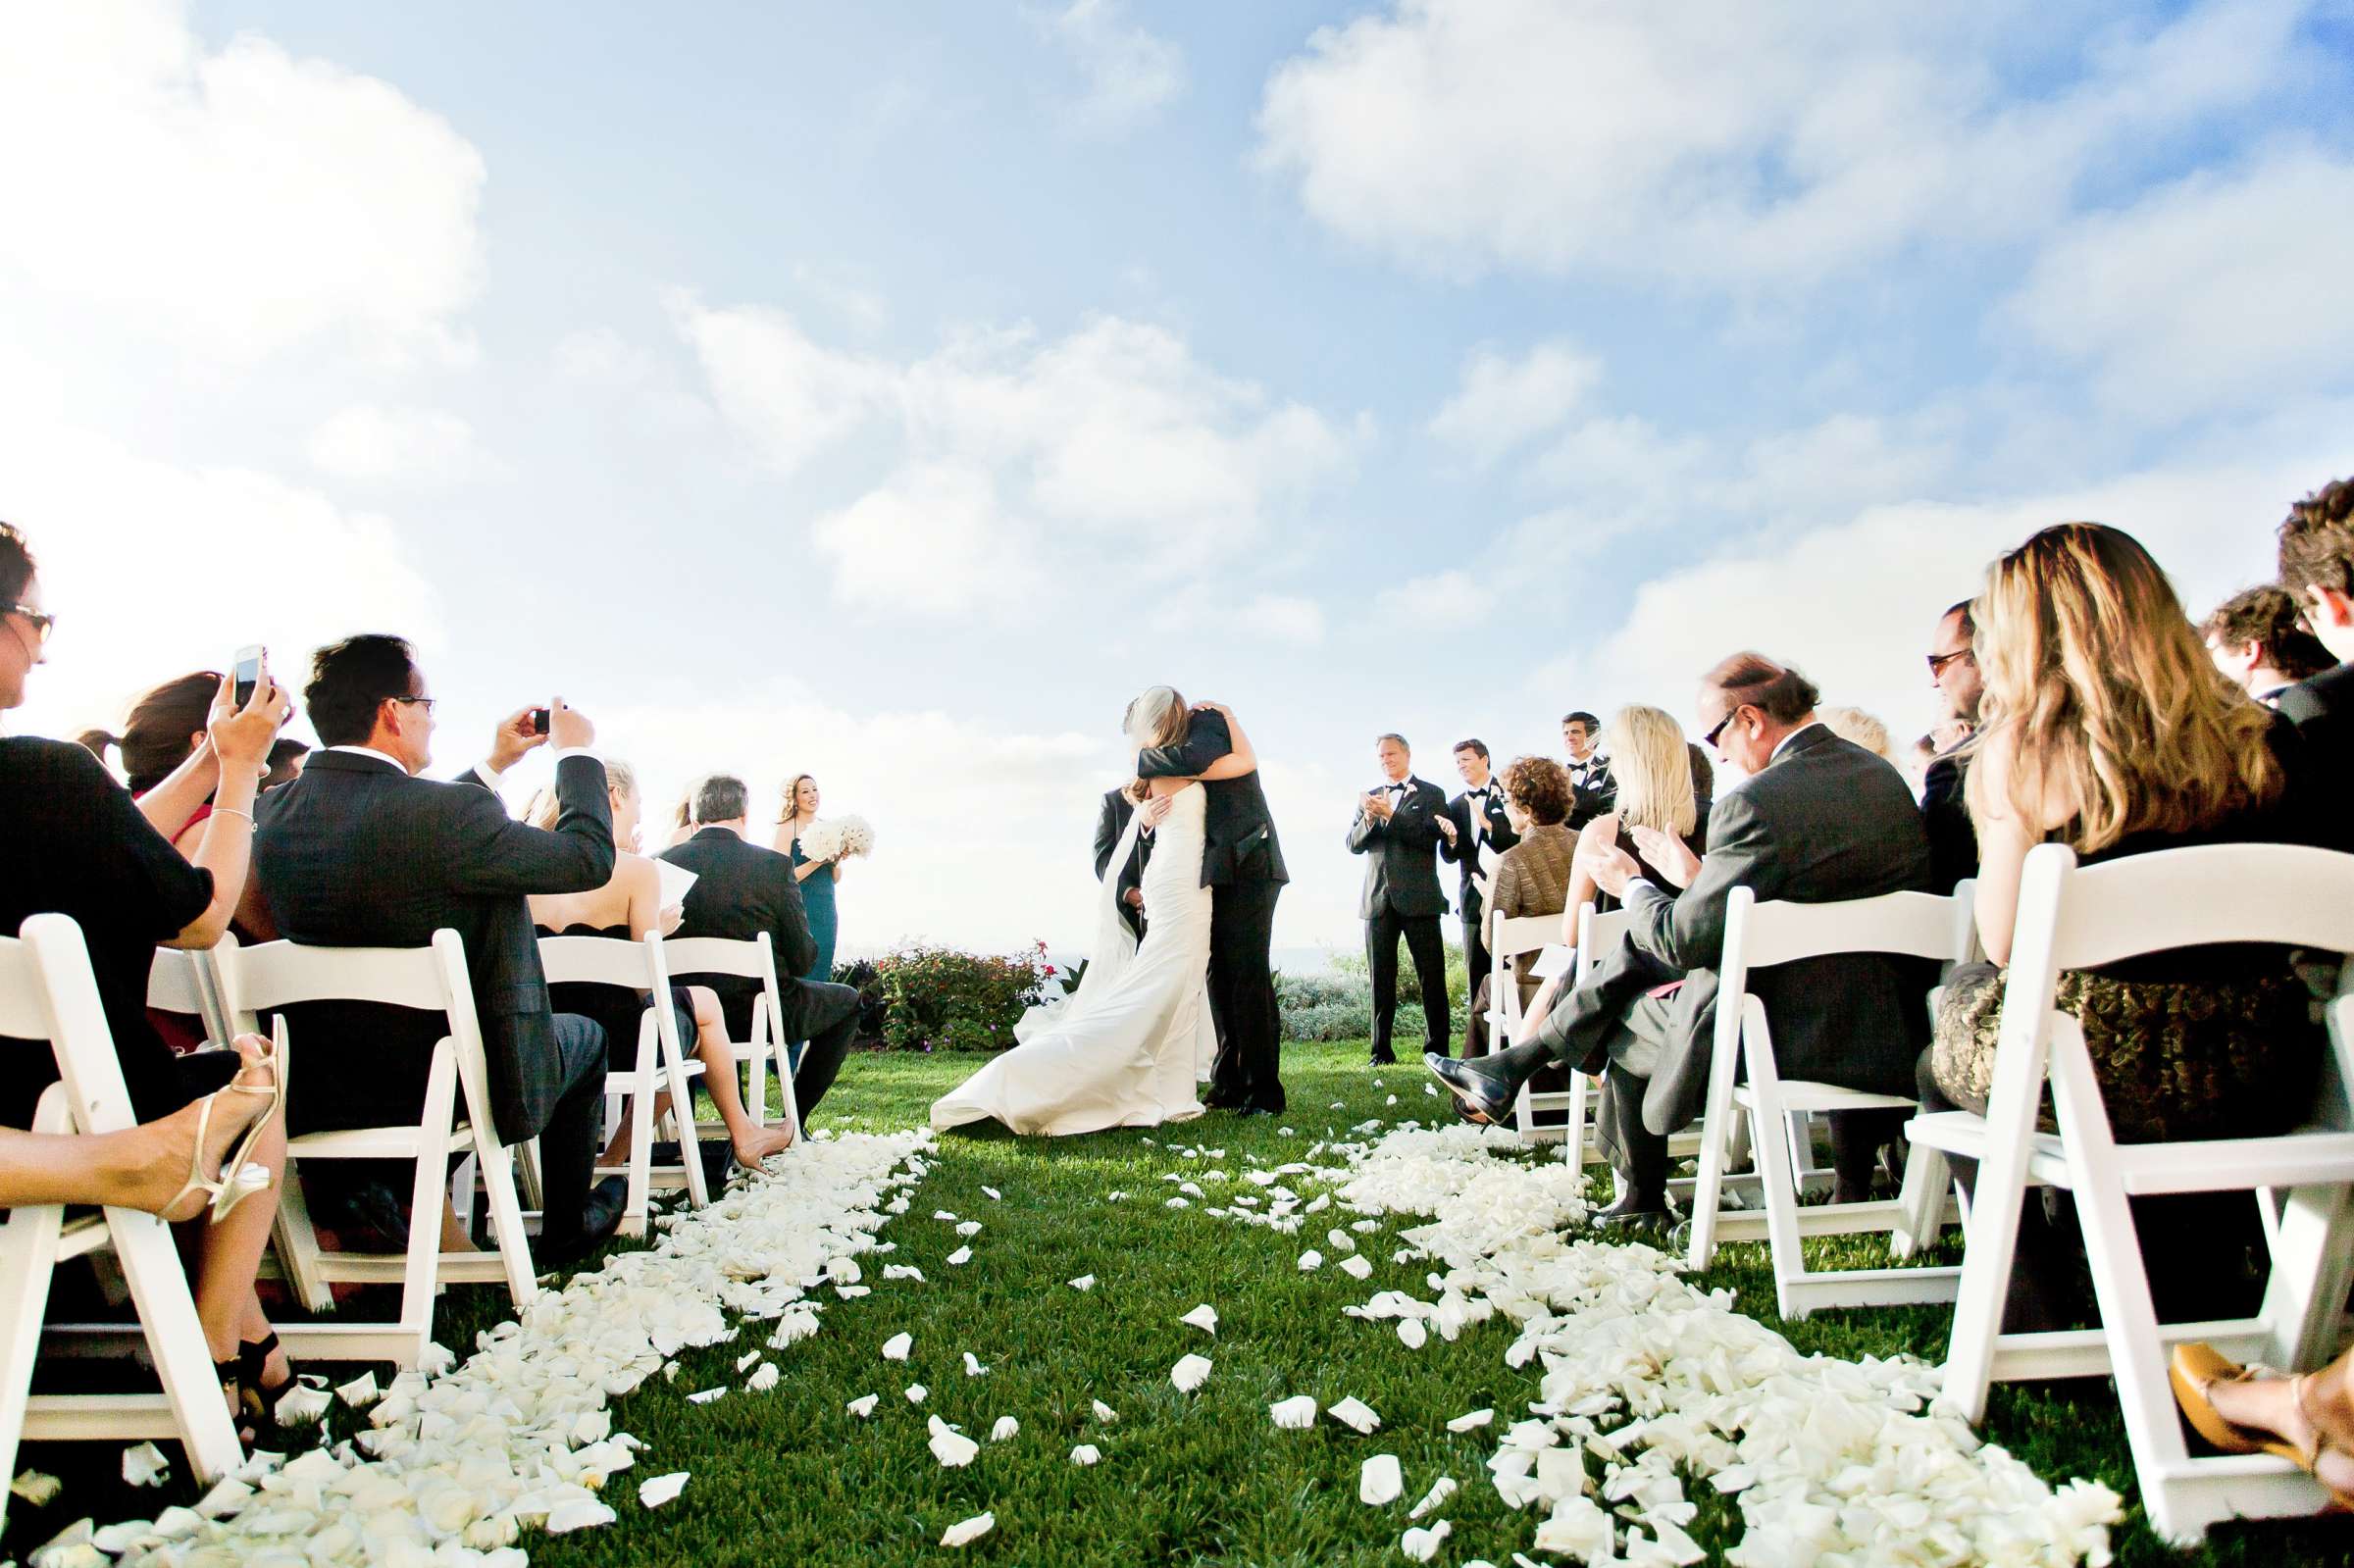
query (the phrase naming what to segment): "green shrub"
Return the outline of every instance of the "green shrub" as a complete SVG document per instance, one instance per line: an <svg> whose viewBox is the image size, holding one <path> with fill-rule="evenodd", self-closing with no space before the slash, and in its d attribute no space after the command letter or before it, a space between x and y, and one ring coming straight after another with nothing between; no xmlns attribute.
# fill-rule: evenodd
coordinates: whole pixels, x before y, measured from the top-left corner
<svg viewBox="0 0 2354 1568"><path fill-rule="evenodd" d="M1372 992L1365 959L1360 955L1345 955L1336 961L1333 973L1305 976L1276 974L1281 1037L1288 1040L1324 1041L1365 1037L1371 1028ZM1398 1010L1409 1034L1419 1037L1421 997L1409 963L1402 957ZM1463 986L1463 964L1459 951L1451 953L1450 982L1454 1037L1460 1039L1468 1012Z"/></svg>
<svg viewBox="0 0 2354 1568"><path fill-rule="evenodd" d="M1039 1001L1045 986L1058 976L1040 943L1032 952L1016 956L975 954L948 948L919 945L899 949L875 961L875 986L883 1006L880 1035L885 1045L899 1049L1001 1050L1014 1044L1013 1028L1025 1009Z"/></svg>

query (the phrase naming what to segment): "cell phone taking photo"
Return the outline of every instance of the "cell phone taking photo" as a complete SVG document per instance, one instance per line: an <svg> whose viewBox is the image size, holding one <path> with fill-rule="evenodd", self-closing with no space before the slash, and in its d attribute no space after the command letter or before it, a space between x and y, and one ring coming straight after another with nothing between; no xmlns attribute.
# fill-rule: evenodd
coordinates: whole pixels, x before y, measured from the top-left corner
<svg viewBox="0 0 2354 1568"><path fill-rule="evenodd" d="M529 719L532 731L536 734L544 735L549 733L551 709L544 707L529 709Z"/></svg>
<svg viewBox="0 0 2354 1568"><path fill-rule="evenodd" d="M245 646L236 653L232 666L234 705L241 710L249 704L260 680L262 664L267 650L259 644Z"/></svg>

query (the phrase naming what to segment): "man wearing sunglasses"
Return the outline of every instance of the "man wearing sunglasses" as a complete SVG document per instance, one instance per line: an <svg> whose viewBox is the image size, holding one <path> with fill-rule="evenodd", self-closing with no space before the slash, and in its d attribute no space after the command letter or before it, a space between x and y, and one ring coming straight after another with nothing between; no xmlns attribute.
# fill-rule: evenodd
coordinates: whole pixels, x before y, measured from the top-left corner
<svg viewBox="0 0 2354 1568"><path fill-rule="evenodd" d="M1971 601L1965 600L1949 608L1937 623L1926 661L1931 681L1964 734L1946 743L1924 773L1920 807L1931 846L1934 891L1947 894L1961 882L1976 875L1978 856L1975 835L1962 795L1968 758L1958 754L1977 726L1984 682L1975 657Z"/></svg>

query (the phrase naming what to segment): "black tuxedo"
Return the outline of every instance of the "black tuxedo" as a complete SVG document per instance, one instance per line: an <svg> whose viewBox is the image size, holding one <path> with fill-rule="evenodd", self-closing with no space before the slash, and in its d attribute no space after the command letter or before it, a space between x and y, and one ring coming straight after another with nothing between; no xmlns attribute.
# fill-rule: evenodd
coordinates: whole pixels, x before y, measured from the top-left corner
<svg viewBox="0 0 2354 1568"><path fill-rule="evenodd" d="M858 991L852 986L800 980L817 956L793 863L789 855L749 843L730 829L712 827L662 852L659 858L695 874L698 880L687 895L676 939L705 937L751 939L766 931L771 936L783 1015L776 1023L780 1041L808 1041L793 1071L796 1105L806 1117L834 1082L854 1035L858 1017ZM714 975L694 979L717 992L732 1039L748 1039L753 1005L763 986L757 980Z"/></svg>
<svg viewBox="0 0 2354 1568"><path fill-rule="evenodd" d="M1469 984L1474 987L1492 965L1483 935L1484 897L1474 877L1483 875L1478 845L1484 840L1499 856L1519 842L1519 836L1511 828L1505 807L1502 784L1491 776L1482 799L1475 801L1470 789L1449 801L1445 813L1456 827L1453 840L1442 837L1438 847L1442 858L1459 867L1458 904Z"/></svg>
<svg viewBox="0 0 2354 1568"><path fill-rule="evenodd" d="M1100 885L1135 808L1123 789L1115 788L1104 793L1096 831L1094 848L1095 873ZM1141 942L1146 927L1147 913L1129 904L1125 896L1130 889L1141 889L1144 869L1151 855L1151 839L1141 834L1121 868L1116 890L1121 916Z"/></svg>
<svg viewBox="0 0 2354 1568"><path fill-rule="evenodd" d="M1749 886L1759 901L1835 902L1905 890L1931 890L1931 854L1921 818L1900 775L1886 761L1817 725L1791 738L1769 766L1715 801L1708 828L1708 850L1690 886L1679 893L1640 881L1627 888L1630 931L1601 960L1585 984L1565 993L1534 1036L1560 1060L1590 1072L1610 1068L1615 1118L1614 1155L1633 1162L1637 1187L1664 1179L1665 1138L1703 1109L1711 1061L1726 902L1734 885ZM1748 987L1765 1005L1780 1074L1879 1093L1912 1095L1917 1060L1930 1027L1922 1000L1934 980L1933 963L1884 954L1834 954L1753 971ZM1664 1002L1646 993L1669 981L1683 985Z"/></svg>
<svg viewBox="0 0 2354 1568"><path fill-rule="evenodd" d="M1968 771L1966 759L1948 752L1935 758L1925 771L1919 806L1932 856L1932 891L1948 895L1960 882L1976 877L1979 857L1975 832L1963 794Z"/></svg>
<svg viewBox="0 0 2354 1568"><path fill-rule="evenodd" d="M1280 1077L1280 1022L1270 963L1273 912L1289 874L1259 779L1255 772L1235 779L1204 782L1205 839L1201 885L1213 888L1208 983L1218 1040L1206 1104L1279 1112L1288 1104ZM1195 778L1233 750L1231 733L1221 714L1200 711L1190 717L1186 740L1177 746L1144 749L1137 760L1141 778Z"/></svg>
<svg viewBox="0 0 2354 1568"><path fill-rule="evenodd" d="M1446 796L1434 784L1408 777L1402 791L1387 783L1379 787L1395 803L1388 819L1375 818L1360 807L1346 838L1350 851L1369 856L1360 901L1373 992L1370 1055L1377 1064L1395 1060L1391 1040L1396 1001L1397 942L1405 936L1422 992L1428 1051L1450 1054L1452 1028L1439 917L1448 907L1437 874L1436 851L1442 837L1435 824L1447 810Z"/></svg>
<svg viewBox="0 0 2354 1568"><path fill-rule="evenodd" d="M253 855L255 883L280 935L306 945L419 947L444 927L457 931L464 944L486 1061L492 1119L502 1143L540 1137L544 1182L543 1236L562 1237L578 1225L594 1156L606 1049L600 1028L551 1008L526 894L591 891L612 880L615 862L605 767L590 755L567 756L555 768L560 816L552 832L512 821L496 794L472 773L453 783L413 778L388 760L330 748L313 753L302 777L259 800ZM447 1026L438 1015L362 1003L315 1002L282 1009L304 1071L289 1074L288 1127L294 1133L389 1125L421 1115L430 1057Z"/></svg>
<svg viewBox="0 0 2354 1568"><path fill-rule="evenodd" d="M2277 710L2295 724L2309 768L2321 786L2316 792L2326 798L2336 798L2354 773L2354 665L2343 664L2280 690L2276 701ZM2349 840L2349 824L2342 813L2332 811L2328 814L2333 834L2328 840L2331 847L2354 848Z"/></svg>

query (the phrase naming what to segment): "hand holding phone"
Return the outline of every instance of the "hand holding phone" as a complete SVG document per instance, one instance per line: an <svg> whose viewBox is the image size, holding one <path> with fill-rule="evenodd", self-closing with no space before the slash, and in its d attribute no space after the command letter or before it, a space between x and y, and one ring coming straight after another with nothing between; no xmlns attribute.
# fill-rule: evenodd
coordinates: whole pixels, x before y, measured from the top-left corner
<svg viewBox="0 0 2354 1568"><path fill-rule="evenodd" d="M234 705L241 710L249 704L259 681L267 650L261 645L246 645L237 651L232 664Z"/></svg>
<svg viewBox="0 0 2354 1568"><path fill-rule="evenodd" d="M545 706L527 710L532 733L540 735L545 735L549 733L550 709Z"/></svg>

